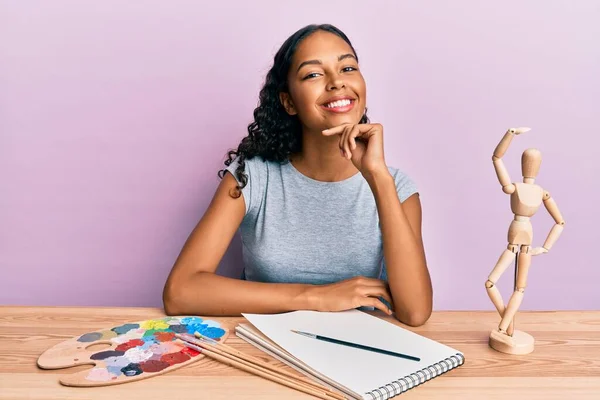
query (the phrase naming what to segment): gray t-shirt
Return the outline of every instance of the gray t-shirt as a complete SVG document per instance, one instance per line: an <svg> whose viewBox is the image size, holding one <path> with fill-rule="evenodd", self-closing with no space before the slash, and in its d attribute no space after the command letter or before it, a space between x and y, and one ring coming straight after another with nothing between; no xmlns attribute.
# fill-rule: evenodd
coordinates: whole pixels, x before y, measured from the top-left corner
<svg viewBox="0 0 600 400"><path fill-rule="evenodd" d="M259 282L327 284L358 276L387 279L378 212L372 190L360 172L345 180L336 182L325 182L314 180L301 173L289 162L282 164L272 161L265 161L258 156L245 161L245 172L248 177L247 185L242 191L246 208L246 212L240 228L245 279ZM394 178L398 195L401 202L418 191L415 183L404 173L395 167L387 167ZM237 179L235 173L238 163L236 159L226 168Z"/></svg>

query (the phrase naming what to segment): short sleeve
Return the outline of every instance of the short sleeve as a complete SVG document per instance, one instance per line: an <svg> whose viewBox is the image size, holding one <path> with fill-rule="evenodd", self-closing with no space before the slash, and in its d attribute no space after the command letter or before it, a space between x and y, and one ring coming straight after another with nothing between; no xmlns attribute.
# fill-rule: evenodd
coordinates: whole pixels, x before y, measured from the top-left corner
<svg viewBox="0 0 600 400"><path fill-rule="evenodd" d="M247 177L247 181L246 186L241 189L245 204L246 210L245 215L250 214L256 210L260 200L262 178L260 173L259 164L264 162L260 158L255 157L251 159L245 159L245 167L243 172ZM241 185L241 181L237 178L236 170L239 165L239 158L235 158L225 169L231 173L239 185Z"/></svg>
<svg viewBox="0 0 600 400"><path fill-rule="evenodd" d="M418 189L416 184L407 174L402 171L398 169L394 169L392 173L394 177L396 188L400 202L403 202L407 199L414 194L418 192Z"/></svg>

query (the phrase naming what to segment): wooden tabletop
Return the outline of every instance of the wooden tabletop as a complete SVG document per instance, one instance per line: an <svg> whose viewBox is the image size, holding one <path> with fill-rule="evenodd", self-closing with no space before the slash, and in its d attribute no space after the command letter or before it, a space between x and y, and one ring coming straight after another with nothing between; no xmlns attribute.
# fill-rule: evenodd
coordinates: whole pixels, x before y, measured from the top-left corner
<svg viewBox="0 0 600 400"><path fill-rule="evenodd" d="M600 399L600 311L542 312L521 312L517 315L515 328L532 334L536 340L534 353L523 356L506 355L489 348L487 342L490 330L497 326L499 318L496 312L462 312L435 312L427 323L419 328L404 327L460 350L465 354L465 364L398 397L410 399L484 399L488 400L541 399ZM60 385L57 380L62 374L80 371L91 366L76 367L66 370L40 370L36 365L37 358L48 348L74 336L123 323L155 318L165 316L161 309L151 308L41 307L20 307L0 306L0 399L123 399L130 398L159 399L192 397L200 399L309 399L313 397L206 358L166 374L135 382L111 386L91 388L73 388ZM228 344L281 366L285 366L238 338L232 333L227 340ZM209 317L228 326L234 326L245 319ZM379 313L375 314L391 321L391 318Z"/></svg>

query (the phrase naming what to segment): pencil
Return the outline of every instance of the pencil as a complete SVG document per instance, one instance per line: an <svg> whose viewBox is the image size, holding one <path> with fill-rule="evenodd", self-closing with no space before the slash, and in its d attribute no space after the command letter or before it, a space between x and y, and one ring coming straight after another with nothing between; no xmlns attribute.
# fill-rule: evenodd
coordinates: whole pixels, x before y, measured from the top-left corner
<svg viewBox="0 0 600 400"><path fill-rule="evenodd" d="M291 331L300 335L319 340L361 349L398 357L416 361L420 361L420 358L408 355L387 350L373 347L350 342L345 341L315 334L296 330Z"/></svg>
<svg viewBox="0 0 600 400"><path fill-rule="evenodd" d="M186 346L201 352L205 355L210 357L227 365L237 368L283 385L326 400L330 400L333 398L325 393L312 388L305 384L297 383L293 382L291 379L275 375L275 374L267 372L261 366L249 366L238 359L230 358L212 351L208 350L185 341L183 341Z"/></svg>

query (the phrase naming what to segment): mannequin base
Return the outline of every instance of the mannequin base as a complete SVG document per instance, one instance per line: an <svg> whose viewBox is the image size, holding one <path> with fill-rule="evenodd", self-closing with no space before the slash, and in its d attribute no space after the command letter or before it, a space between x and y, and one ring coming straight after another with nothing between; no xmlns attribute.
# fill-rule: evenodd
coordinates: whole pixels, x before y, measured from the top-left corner
<svg viewBox="0 0 600 400"><path fill-rule="evenodd" d="M503 353L519 355L528 354L534 350L534 337L524 331L514 330L512 337L501 333L497 330L493 330L490 334L489 341L489 346L495 350Z"/></svg>

